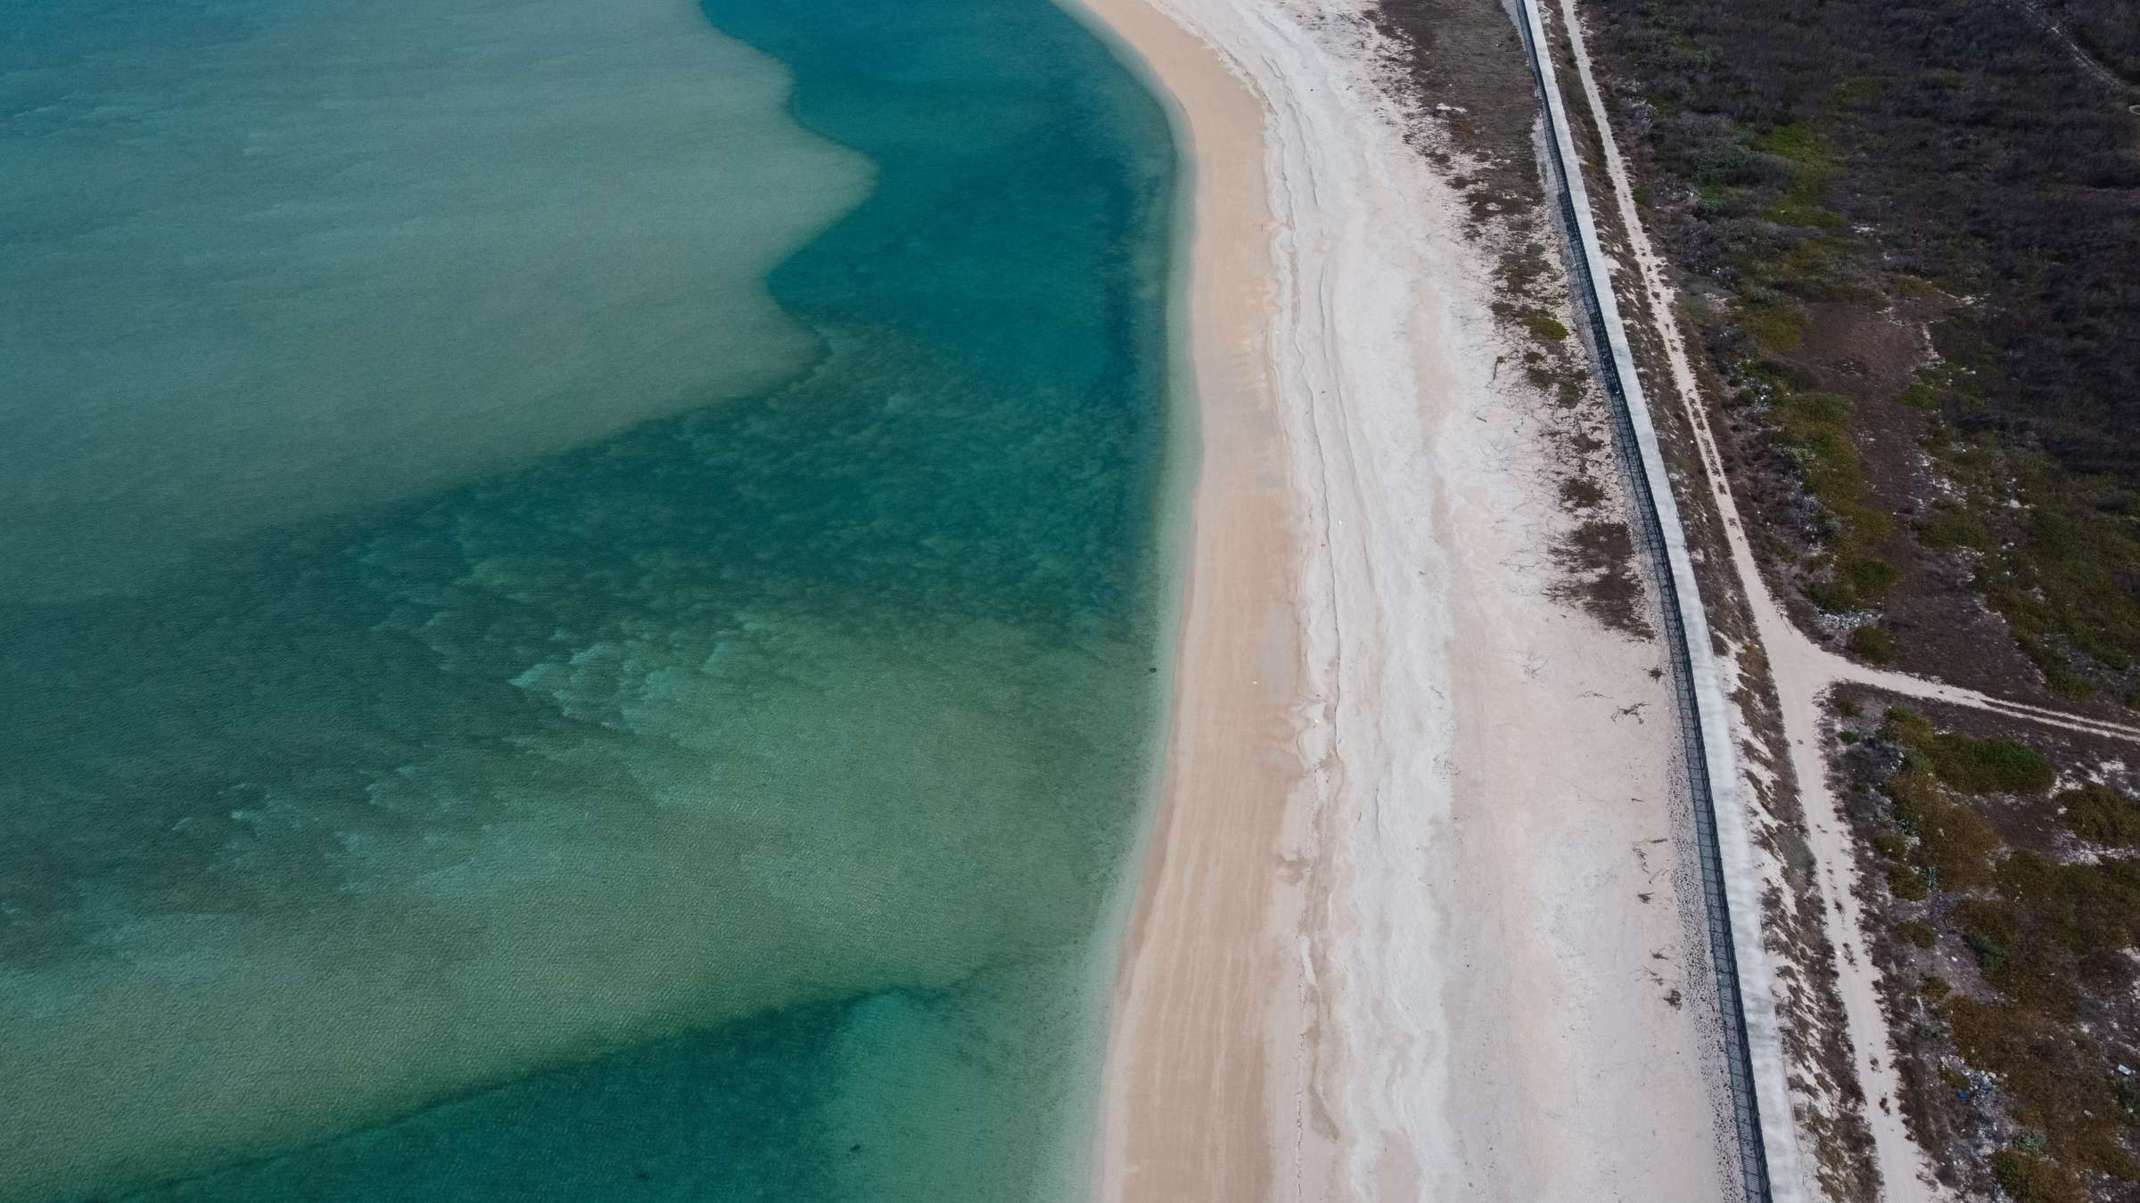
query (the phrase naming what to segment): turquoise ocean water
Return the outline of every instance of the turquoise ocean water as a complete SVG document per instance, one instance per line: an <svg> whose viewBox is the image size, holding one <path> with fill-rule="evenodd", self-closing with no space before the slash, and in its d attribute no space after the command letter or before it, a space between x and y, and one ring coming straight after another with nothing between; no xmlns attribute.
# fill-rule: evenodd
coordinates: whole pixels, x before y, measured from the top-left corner
<svg viewBox="0 0 2140 1203"><path fill-rule="evenodd" d="M1147 781L1160 699L1167 243L1175 171L1164 112L1094 36L1044 0L497 0L0 0L0 513L0 1200L119 1198L210 1200L1024 1200L1075 1194L1088 1147L1107 944Z"/></svg>

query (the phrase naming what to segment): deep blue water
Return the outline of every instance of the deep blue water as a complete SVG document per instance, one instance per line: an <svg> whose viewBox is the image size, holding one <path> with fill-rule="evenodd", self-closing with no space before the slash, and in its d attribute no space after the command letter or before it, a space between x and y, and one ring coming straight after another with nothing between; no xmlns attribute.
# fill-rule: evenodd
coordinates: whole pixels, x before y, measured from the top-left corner
<svg viewBox="0 0 2140 1203"><path fill-rule="evenodd" d="M0 467L55 495L27 547L95 556L81 573L53 551L36 586L0 591L0 726L10 741L0 806L0 1116L0 1198L1013 1200L1074 1193L1089 1135L1109 922L1143 799L1159 698L1166 251L1174 165L1163 111L1092 35L1044 0L708 0L697 36L745 43L786 70L790 130L687 142L725 109L613 157L623 115L676 87L603 91L602 119L560 124L524 155L530 188L563 179L528 239L487 254L471 295L524 287L560 363L542 384L549 414L495 458L441 456L407 472L399 448L458 439L511 403L462 384L401 415L369 460L335 459L337 431L364 428L366 389L351 388L335 423L257 438L304 375L238 372L204 392L239 432L173 467L159 422L121 417L47 440L49 462ZM763 277L770 317L741 290L640 289L661 261L603 275L600 254L553 272L550 257L630 204L631 221L590 240L622 256L632 229L687 231L692 209L669 157L705 153L755 181L706 213L709 265L739 223L782 220L815 233ZM385 317L467 282L443 277L408 297L255 330L236 344L308 369L373 330L384 363L432 352L510 372L530 346L474 323L437 349ZM0 148L52 148L51 102L152 7L123 0L71 14L0 0L0 15L44 17L13 49L43 74L12 94ZM128 252L197 271L199 236L247 219L244 189L219 176L181 217L129 220ZM213 278L274 279L296 252L405 239L416 217L328 217ZM159 111L229 103L179 69L143 74L124 128L61 131L85 142L164 137ZM193 513L115 483L223 457L188 497L241 477L266 448L287 471ZM131 333L75 328L128 310L53 311L4 276L9 337L121 346ZM469 37L424 67L447 82L498 50L524 5L490 0L437 37ZM30 200L0 211L0 237L65 267L97 246ZM312 18L292 0L166 13L205 43ZM50 392L0 414L41 438L44 407L84 404L54 367ZM469 111L516 113L519 67L492 77ZM215 136L260 129L292 89L278 82ZM325 270L307 268L259 309L316 303ZM424 143L398 161L393 202L433 180ZM561 42L551 100L594 88ZM667 354L709 378L699 395L644 362ZM609 379L642 392L592 424ZM329 165L304 195L329 196L359 168ZM821 190L837 213L797 220ZM95 178L126 188L124 155Z"/></svg>

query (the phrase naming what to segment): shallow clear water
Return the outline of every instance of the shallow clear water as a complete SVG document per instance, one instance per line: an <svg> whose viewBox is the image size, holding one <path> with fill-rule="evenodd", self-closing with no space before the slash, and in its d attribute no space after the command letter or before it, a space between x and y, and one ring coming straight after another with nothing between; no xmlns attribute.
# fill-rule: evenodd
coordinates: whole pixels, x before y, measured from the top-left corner
<svg viewBox="0 0 2140 1203"><path fill-rule="evenodd" d="M6 48L0 350L31 365L0 413L11 574L1 591L0 1032L0 1198L371 1199L1013 1199L1057 1196L1076 1182L1092 1100L1095 964L1144 784L1154 712L1165 233L1172 167L1163 115L1101 45L1045 0L711 0L702 14L661 1L447 0L343 10L289 0L173 7L0 2L19 34Z"/></svg>
<svg viewBox="0 0 2140 1203"><path fill-rule="evenodd" d="M0 481L0 597L51 600L139 588L206 540L421 492L713 399L767 387L809 363L810 333L768 298L761 279L785 254L862 198L868 161L800 128L786 112L787 81L779 65L710 30L691 0L386 0L354 6L295 0L162 4L0 0L0 93L7 187L0 190L0 354L11 379L0 405L12 457Z"/></svg>

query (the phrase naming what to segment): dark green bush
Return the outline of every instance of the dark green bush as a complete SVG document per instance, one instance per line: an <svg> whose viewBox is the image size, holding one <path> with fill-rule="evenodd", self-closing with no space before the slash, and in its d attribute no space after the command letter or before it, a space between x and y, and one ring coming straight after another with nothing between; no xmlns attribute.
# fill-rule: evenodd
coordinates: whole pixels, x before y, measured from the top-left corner
<svg viewBox="0 0 2140 1203"><path fill-rule="evenodd" d="M2055 783L2055 771L2046 757L2024 743L2003 739L1976 739L1952 734L1940 736L1929 752L1933 768L1942 781L1968 793L2043 793Z"/></svg>
<svg viewBox="0 0 2140 1203"><path fill-rule="evenodd" d="M1850 651L1874 663L1886 663L1891 659L1893 651L1893 639L1889 630L1877 625L1867 625L1854 629L1846 642Z"/></svg>
<svg viewBox="0 0 2140 1203"><path fill-rule="evenodd" d="M1883 788L1893 802L1896 819L1919 838L1919 855L1924 866L1935 872L1941 889L1964 892L1992 884L1993 857L2002 846L1996 832L1968 806L1951 797L1928 768L1912 763L1889 780Z"/></svg>
<svg viewBox="0 0 2140 1203"><path fill-rule="evenodd" d="M1980 967L1989 975L1996 975L2007 959L2011 948L2020 936L2019 922L2011 907L1996 900L1970 899L1956 907L1954 918L1961 930L1963 939L1975 955Z"/></svg>
<svg viewBox="0 0 2140 1203"><path fill-rule="evenodd" d="M1911 901L1920 901L1929 896L1930 889L1929 882L1923 871L1913 865L1899 864L1890 866L1887 874L1889 889L1896 897Z"/></svg>
<svg viewBox="0 0 2140 1203"><path fill-rule="evenodd" d="M1991 1160L1992 1171L2001 1188L2017 1203L2086 1203L2086 1191L2071 1171L2038 1155L2014 1147L1995 1153Z"/></svg>
<svg viewBox="0 0 2140 1203"><path fill-rule="evenodd" d="M2045 793L2055 782L2056 774L2048 759L2029 745L2001 738L1977 739L1954 733L1940 733L1924 718L1900 707L1888 710L1882 734L1905 748L1913 762L1929 769L1940 781L1966 793Z"/></svg>
<svg viewBox="0 0 2140 1203"><path fill-rule="evenodd" d="M1570 332L1563 323L1551 316L1537 312L1526 313L1521 320L1524 325L1535 337L1547 342L1558 342L1566 339Z"/></svg>
<svg viewBox="0 0 2140 1203"><path fill-rule="evenodd" d="M1881 598L1891 589L1898 576L1897 570L1887 561L1870 554L1852 557L1842 565L1842 572L1852 587L1861 597Z"/></svg>
<svg viewBox="0 0 2140 1203"><path fill-rule="evenodd" d="M2064 822L2077 836L2095 843L2123 847L2140 844L2140 803L2105 785L2092 784L2059 793L2054 800L2064 808Z"/></svg>

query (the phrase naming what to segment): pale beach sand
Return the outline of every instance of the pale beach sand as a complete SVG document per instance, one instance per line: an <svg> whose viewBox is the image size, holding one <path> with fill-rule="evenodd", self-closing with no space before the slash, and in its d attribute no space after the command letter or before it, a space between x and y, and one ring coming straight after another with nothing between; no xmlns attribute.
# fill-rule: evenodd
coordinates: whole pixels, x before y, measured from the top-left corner
<svg viewBox="0 0 2140 1203"><path fill-rule="evenodd" d="M1555 538L1566 533L1545 410L1491 319L1493 254L1461 236L1461 199L1407 142L1366 25L1342 3L1309 10L1277 0L1080 0L1133 50L1176 103L1196 168L1189 310L1201 446L1170 740L1161 797L1112 1005L1094 1193L1107 1200L1377 1199L1715 1200L1732 1190L1709 968L1693 916L1690 835L1659 645L1618 633L1553 595Z"/></svg>

